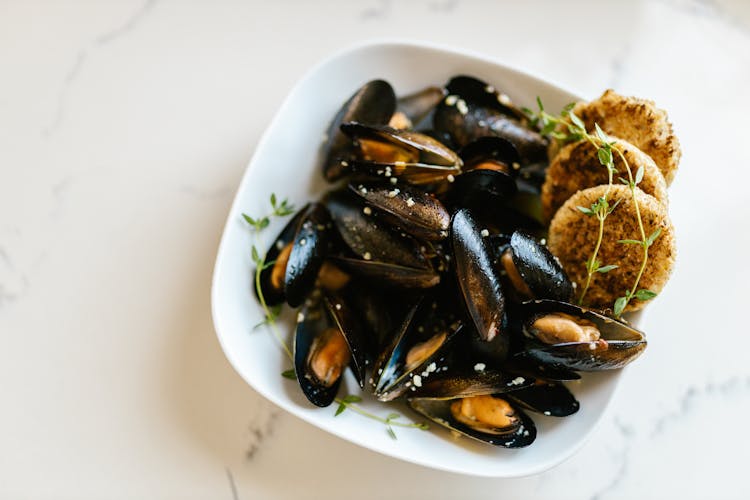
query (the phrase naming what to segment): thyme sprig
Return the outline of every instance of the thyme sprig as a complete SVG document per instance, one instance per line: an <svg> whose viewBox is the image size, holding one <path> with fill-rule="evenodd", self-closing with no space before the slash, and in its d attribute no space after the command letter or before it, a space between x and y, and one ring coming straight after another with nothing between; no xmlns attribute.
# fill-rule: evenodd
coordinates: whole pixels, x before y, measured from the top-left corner
<svg viewBox="0 0 750 500"><path fill-rule="evenodd" d="M381 423L385 425L386 431L391 438L396 440L397 436L393 427L396 426L404 428L414 428L422 430L429 430L429 425L423 422L408 423L396 421L402 416L398 413L390 413L384 418L366 411L356 404L362 402L362 398L358 396L350 394L343 398L336 398L334 401L339 404L334 416L338 416L347 409L349 409L363 416Z"/></svg>
<svg viewBox="0 0 750 500"><path fill-rule="evenodd" d="M294 206L285 199L279 202L276 195L272 192L270 199L272 210L269 214L258 218L254 218L244 213L242 215L244 219L251 227L255 236L255 241L251 247L251 258L256 267L254 275L254 282L255 290L264 313L264 320L253 328L257 328L264 325L268 325L279 344L283 349L289 359L293 364L293 355L288 345L283 339L276 323L278 317L282 309L281 305L269 307L264 296L261 285L261 275L264 270L274 265L275 260L267 261L267 252L260 252L255 244L258 243L259 233L269 225L272 217L284 217L294 213Z"/></svg>
<svg viewBox="0 0 750 500"><path fill-rule="evenodd" d="M613 313L618 319L632 299L648 300L656 296L656 293L646 289L637 289L647 264L649 248L660 235L660 227L650 235L646 235L638 201L635 190L638 184L642 181L645 169L641 165L634 174L620 146L613 140L595 122L595 130L593 134L586 130L585 123L573 113L574 102L565 106L558 117L545 112L541 99L537 97L538 112L523 108L531 120L532 125L540 128L542 135L548 135L562 143L583 140L589 143L596 149L599 163L607 169L608 183L604 194L592 203L590 207L577 207L584 215L596 217L598 224L598 235L592 254L585 262L585 266L587 274L585 283L578 298L578 304L582 306L595 274L603 274L618 268L617 264L602 265L598 257L603 239L605 221L617 206L620 200L610 203L610 194L614 181L614 177L618 172L614 165L615 156L620 160L625 169L626 177L618 180L629 187L639 230L640 239L617 240L622 245L639 245L642 249L641 266L632 287L625 291L623 296L617 298L613 305Z"/></svg>

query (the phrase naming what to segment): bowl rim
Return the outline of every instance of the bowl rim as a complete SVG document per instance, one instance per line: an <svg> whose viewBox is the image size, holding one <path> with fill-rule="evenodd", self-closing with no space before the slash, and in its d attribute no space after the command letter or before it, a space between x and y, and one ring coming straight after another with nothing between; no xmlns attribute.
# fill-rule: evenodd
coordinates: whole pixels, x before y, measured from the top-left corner
<svg viewBox="0 0 750 500"><path fill-rule="evenodd" d="M211 307L212 319L217 338L224 354L232 367L247 384L267 400L287 413L315 427L320 428L308 414L295 411L291 403L279 398L264 386L257 386L245 378L239 366L240 362L227 344L227 337L221 333L224 329L223 320L218 310L219 278L228 238L227 228L237 210L240 200L237 195L245 189L251 178L257 152L265 148L271 134L295 95L319 70L337 59L362 51L383 48L423 49L472 59L483 64L492 64L523 78L530 78L541 81L558 91L580 97L581 93L562 86L553 79L536 75L494 57L470 49L458 48L444 44L387 37L370 39L349 45L330 54L307 69L291 88L265 128L248 162L237 188L224 225L214 265L211 286ZM474 477L501 478L525 477L541 473L563 463L583 447L602 423L620 389L622 378L627 366L614 379L609 396L600 413L582 438L551 459L541 459L533 466L514 472L503 471L500 475L485 471L475 471L457 470L441 463L432 463L418 457L407 456L394 451L351 440L347 434L337 428L321 428L326 432L367 450L427 468Z"/></svg>

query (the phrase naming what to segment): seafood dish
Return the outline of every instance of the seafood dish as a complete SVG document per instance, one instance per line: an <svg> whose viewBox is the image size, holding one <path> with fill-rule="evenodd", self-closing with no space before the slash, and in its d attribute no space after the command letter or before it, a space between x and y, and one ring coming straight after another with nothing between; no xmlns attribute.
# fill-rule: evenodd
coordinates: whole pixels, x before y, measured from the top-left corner
<svg viewBox="0 0 750 500"><path fill-rule="evenodd" d="M679 144L664 113L649 101L621 96L612 91L589 103L572 103L558 114L548 114L540 100L536 111L519 107L502 90L502 82L486 82L474 76L456 75L443 85L400 96L386 80L371 80L354 91L332 119L321 149L320 173L330 188L294 212L270 246L257 256L250 283L270 322L282 304L297 311L290 353L294 378L310 404L324 408L337 401L342 375L349 368L361 389L383 402L404 400L417 417L476 441L507 448L521 448L533 443L537 435L533 413L562 418L576 414L581 405L566 383L580 379L581 373L623 368L641 355L647 346L646 335L628 322L628 314L641 309L658 295L670 276L676 253L674 230L668 216L667 189L679 165ZM263 225L248 217L256 229Z"/></svg>

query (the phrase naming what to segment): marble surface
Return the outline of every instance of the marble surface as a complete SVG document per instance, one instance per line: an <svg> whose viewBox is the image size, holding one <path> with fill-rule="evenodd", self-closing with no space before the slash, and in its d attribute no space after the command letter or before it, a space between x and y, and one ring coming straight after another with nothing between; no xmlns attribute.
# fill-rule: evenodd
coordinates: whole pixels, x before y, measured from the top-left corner
<svg viewBox="0 0 750 500"><path fill-rule="evenodd" d="M750 4L742 0L678 0L615 2L364 1L231 1L213 2L152 0L40 2L6 0L0 4L0 427L0 498L457 498L749 498L746 476L750 428L743 423L750 409L750 385L745 320L750 268L745 264L750 237L746 188L750 175L746 136L750 71ZM608 414L583 449L567 462L541 475L511 480L478 479L437 472L377 455L324 433L273 407L236 376L221 352L210 321L209 292L214 255L230 201L258 138L291 86L312 65L336 49L362 40L387 36L432 41L480 51L593 97L608 87L651 98L669 111L684 148L683 165L671 189L671 215L679 233L679 262L671 282L644 318L651 346L628 372Z"/></svg>

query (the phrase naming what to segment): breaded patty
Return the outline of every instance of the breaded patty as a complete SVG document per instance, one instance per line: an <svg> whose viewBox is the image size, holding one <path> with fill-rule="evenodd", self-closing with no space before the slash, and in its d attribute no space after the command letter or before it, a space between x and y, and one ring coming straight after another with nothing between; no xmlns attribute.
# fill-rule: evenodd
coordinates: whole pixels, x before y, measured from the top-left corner
<svg viewBox="0 0 750 500"><path fill-rule="evenodd" d="M632 287L642 262L642 246L621 244L617 240L630 239L641 240L630 189L622 184L611 187L609 198L611 206L617 199L621 201L605 221L603 240L597 259L601 262L601 266L616 264L618 268L603 274L595 273L584 301L585 305L599 309L612 309L615 300ZM608 186L598 186L580 191L568 199L557 212L551 222L549 230L548 248L560 261L571 280L576 283L579 295L586 280L586 262L591 256L598 236L598 221L596 217L584 214L577 207L588 207L606 192ZM647 237L660 227L662 232L649 249L649 260L638 287L659 293L667 282L675 261L676 245L673 226L667 214L666 208L653 197L636 188L636 194ZM633 299L625 311L640 310L646 303Z"/></svg>
<svg viewBox="0 0 750 500"><path fill-rule="evenodd" d="M611 89L605 91L601 97L588 103L578 103L572 110L585 124L587 131L593 133L596 122L606 133L626 140L640 149L652 158L661 171L668 186L672 182L677 170L681 155L679 140L674 133L666 112L656 107L653 101L639 98L622 96Z"/></svg>
<svg viewBox="0 0 750 500"><path fill-rule="evenodd" d="M581 141L566 145L554 159L548 168L541 194L543 213L545 220L549 221L568 198L579 190L608 183L607 168L599 162L596 147L587 141ZM621 150L634 176L642 165L644 171L643 178L638 186L646 193L654 197L665 206L668 202L666 182L659 169L650 157L626 141L618 139L613 142ZM620 157L613 150L614 164L617 171L612 182L619 183L618 177L627 178L626 170Z"/></svg>

